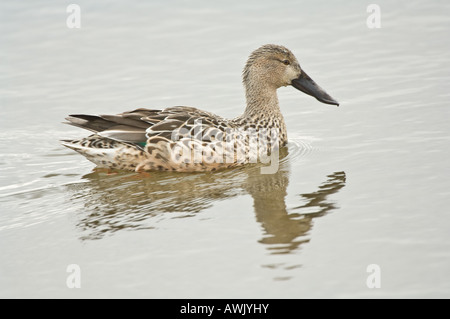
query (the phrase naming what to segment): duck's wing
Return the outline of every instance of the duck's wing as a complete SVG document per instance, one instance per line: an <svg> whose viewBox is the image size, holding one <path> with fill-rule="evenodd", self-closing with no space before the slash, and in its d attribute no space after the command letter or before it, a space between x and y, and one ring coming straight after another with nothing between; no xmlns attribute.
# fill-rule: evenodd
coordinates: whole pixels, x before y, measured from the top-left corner
<svg viewBox="0 0 450 319"><path fill-rule="evenodd" d="M197 138L201 136L203 141L222 130L228 125L226 120L211 113L191 107L183 106L177 106L161 110L141 108L115 115L95 115L75 114L71 115L66 118L68 124L92 131L101 136L122 142L137 144L143 146L150 138L162 138L170 141L178 138L182 135Z"/></svg>
<svg viewBox="0 0 450 319"><path fill-rule="evenodd" d="M212 141L213 137L225 132L229 124L227 120L212 113L204 111L192 107L179 106L168 108L162 111L157 116L153 115L143 118L144 121L155 123L146 130L148 139L156 137L161 137L171 141L175 141L185 137L192 138L200 141L207 142ZM158 122L158 121L162 115L163 119Z"/></svg>
<svg viewBox="0 0 450 319"><path fill-rule="evenodd" d="M106 137L118 141L138 144L146 142L146 130L155 123L153 123L142 120L144 118L156 115L162 110L139 109L115 115L97 115L73 114L68 116L65 123L78 127L89 130L103 137Z"/></svg>

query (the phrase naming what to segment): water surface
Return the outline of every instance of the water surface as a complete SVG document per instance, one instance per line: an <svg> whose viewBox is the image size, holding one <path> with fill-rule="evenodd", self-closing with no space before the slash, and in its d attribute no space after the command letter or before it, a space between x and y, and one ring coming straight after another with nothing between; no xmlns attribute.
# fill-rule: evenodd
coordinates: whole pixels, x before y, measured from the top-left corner
<svg viewBox="0 0 450 319"><path fill-rule="evenodd" d="M0 297L21 297L272 298L450 297L450 283L449 146L449 57L450 5L443 1L380 1L381 29L369 29L366 24L367 14L364 2L240 1L217 3L202 1L102 2L80 1L82 23L80 30L66 27L66 6L49 0L0 4L0 104L2 109L0 139ZM278 91L289 134L289 146L276 174L263 175L254 167L199 174L153 173L147 178L130 173L110 175L93 171L93 164L60 144L57 140L83 136L87 133L60 123L71 113L113 114L139 107L194 106L231 118L243 112L244 100L240 74L249 52L266 43L282 44L293 50L306 72L342 104L339 108L321 103L290 87ZM381 271L381 289L369 289L366 283L369 264L379 264ZM81 268L81 288L68 289L66 267L75 263Z"/></svg>

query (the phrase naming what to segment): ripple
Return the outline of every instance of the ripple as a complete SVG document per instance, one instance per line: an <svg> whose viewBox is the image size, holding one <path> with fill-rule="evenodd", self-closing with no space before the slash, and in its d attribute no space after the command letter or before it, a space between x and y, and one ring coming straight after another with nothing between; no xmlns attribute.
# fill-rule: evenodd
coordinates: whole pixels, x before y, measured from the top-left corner
<svg viewBox="0 0 450 319"><path fill-rule="evenodd" d="M285 157L281 159L281 163L285 163L285 162L305 157L317 150L312 144L314 140L318 140L316 138L309 136L297 136L299 137L290 138L288 145L289 154Z"/></svg>

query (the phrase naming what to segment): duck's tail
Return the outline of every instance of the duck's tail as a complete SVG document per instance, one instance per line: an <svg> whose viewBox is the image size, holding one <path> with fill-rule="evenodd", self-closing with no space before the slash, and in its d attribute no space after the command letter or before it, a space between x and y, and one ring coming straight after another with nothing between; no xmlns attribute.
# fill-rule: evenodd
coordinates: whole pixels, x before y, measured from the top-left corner
<svg viewBox="0 0 450 319"><path fill-rule="evenodd" d="M146 156L145 155L141 148L135 145L118 141L103 137L96 134L90 136L79 140L61 140L61 144L79 153L95 164L99 167L104 168L126 170L135 170L139 164L139 160Z"/></svg>

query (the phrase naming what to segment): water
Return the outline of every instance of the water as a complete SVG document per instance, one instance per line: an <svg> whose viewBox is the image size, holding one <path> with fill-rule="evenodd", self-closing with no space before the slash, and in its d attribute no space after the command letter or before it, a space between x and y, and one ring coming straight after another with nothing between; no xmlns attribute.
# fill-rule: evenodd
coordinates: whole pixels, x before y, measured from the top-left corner
<svg viewBox="0 0 450 319"><path fill-rule="evenodd" d="M278 298L450 297L449 147L449 4L443 1L377 1L381 9L381 29L368 29L366 5L359 1L330 3L243 1L213 3L204 1L102 2L81 1L81 29L66 28L66 6L50 1L1 3L0 68L0 150L0 297L19 297ZM83 136L87 133L60 123L71 113L113 114L139 107L194 106L231 118L243 112L244 102L240 73L250 52L264 43L283 44L292 50L308 74L342 104L339 108L320 103L292 88L279 89L279 98L288 129L290 144L276 175L262 175L253 167L203 174L152 173L149 178L127 173L114 175L92 172L93 165L81 156L61 146L57 140ZM79 264L81 271L81 289L69 289L66 284L69 264ZM368 264L380 265L381 288L369 289L366 283Z"/></svg>

